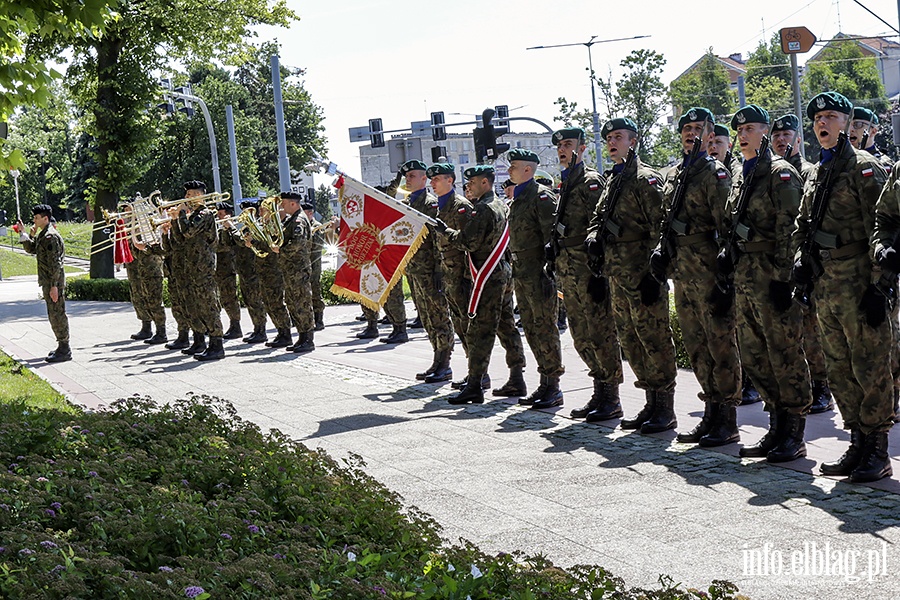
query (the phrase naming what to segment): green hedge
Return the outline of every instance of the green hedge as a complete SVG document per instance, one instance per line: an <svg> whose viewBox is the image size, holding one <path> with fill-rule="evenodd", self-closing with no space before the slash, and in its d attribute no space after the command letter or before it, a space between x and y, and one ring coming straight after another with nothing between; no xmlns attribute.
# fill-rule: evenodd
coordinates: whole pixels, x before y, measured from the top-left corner
<svg viewBox="0 0 900 600"><path fill-rule="evenodd" d="M81 300L127 302L131 301L129 284L128 280L110 279L92 279L79 277L70 279L66 283L66 298L70 300Z"/></svg>

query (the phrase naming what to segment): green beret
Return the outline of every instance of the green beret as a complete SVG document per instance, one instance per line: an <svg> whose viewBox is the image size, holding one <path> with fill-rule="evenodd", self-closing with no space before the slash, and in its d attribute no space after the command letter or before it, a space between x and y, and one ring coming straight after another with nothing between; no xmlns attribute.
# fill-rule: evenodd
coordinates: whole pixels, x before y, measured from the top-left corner
<svg viewBox="0 0 900 600"><path fill-rule="evenodd" d="M515 148L507 152L507 158L510 162L518 160L532 162L540 164L540 160L538 156L535 152L522 148Z"/></svg>
<svg viewBox="0 0 900 600"><path fill-rule="evenodd" d="M767 124L770 122L769 113L764 109L754 104L750 104L741 108L736 112L731 121L731 128L736 131L738 126L748 123L758 123Z"/></svg>
<svg viewBox="0 0 900 600"><path fill-rule="evenodd" d="M477 176L485 176L494 175L494 167L491 165L477 165L467 168L464 172L464 176L467 180Z"/></svg>
<svg viewBox="0 0 900 600"><path fill-rule="evenodd" d="M816 112L826 110L832 110L849 115L852 113L852 103L844 96L837 92L829 91L817 95L807 104L807 115L810 120L814 120Z"/></svg>
<svg viewBox="0 0 900 600"><path fill-rule="evenodd" d="M872 111L866 108L862 107L854 107L852 115L852 120L861 120L870 122L873 125L878 125L879 121L877 115Z"/></svg>
<svg viewBox="0 0 900 600"><path fill-rule="evenodd" d="M554 146L559 144L563 139L576 139L583 142L586 138L586 133L584 129L580 127L567 127L554 132L551 139Z"/></svg>
<svg viewBox="0 0 900 600"><path fill-rule="evenodd" d="M505 181L500 184L501 188L505 190L506 189L510 187L514 187L515 185L510 179L506 179Z"/></svg>
<svg viewBox="0 0 900 600"><path fill-rule="evenodd" d="M400 172L405 175L408 172L416 170L427 171L427 167L425 163L420 160L414 159L406 162L402 164L400 168Z"/></svg>
<svg viewBox="0 0 900 600"><path fill-rule="evenodd" d="M637 133L637 126L633 120L627 117L615 118L605 123L602 128L601 135L604 139L611 132L620 129L625 129Z"/></svg>
<svg viewBox="0 0 900 600"><path fill-rule="evenodd" d="M717 123L714 127L714 133L715 137L723 136L730 137L730 132L726 126Z"/></svg>
<svg viewBox="0 0 900 600"><path fill-rule="evenodd" d="M772 126L772 131L792 131L799 132L801 125L800 120L795 114L786 114L775 120Z"/></svg>
<svg viewBox="0 0 900 600"><path fill-rule="evenodd" d="M53 216L52 215L52 207L47 204L39 204L31 207L32 215L41 215L49 217Z"/></svg>
<svg viewBox="0 0 900 600"><path fill-rule="evenodd" d="M714 123L715 119L712 113L708 109L701 107L694 107L685 112L680 118L678 122L678 132L680 133L686 123L704 121Z"/></svg>
<svg viewBox="0 0 900 600"><path fill-rule="evenodd" d="M426 174L428 178L432 178L437 175L455 175L455 167L450 163L435 163L426 169Z"/></svg>

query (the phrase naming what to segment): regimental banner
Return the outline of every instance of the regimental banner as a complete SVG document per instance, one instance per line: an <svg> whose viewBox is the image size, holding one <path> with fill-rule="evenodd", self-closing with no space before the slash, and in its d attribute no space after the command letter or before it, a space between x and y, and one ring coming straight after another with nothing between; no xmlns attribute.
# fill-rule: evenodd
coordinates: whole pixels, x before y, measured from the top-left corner
<svg viewBox="0 0 900 600"><path fill-rule="evenodd" d="M331 289L333 293L357 301L377 311L386 302L389 292L400 280L409 261L418 249L428 233L426 226L429 217L346 175L342 175L334 185L339 191L341 209L338 245L340 250L334 284Z"/></svg>

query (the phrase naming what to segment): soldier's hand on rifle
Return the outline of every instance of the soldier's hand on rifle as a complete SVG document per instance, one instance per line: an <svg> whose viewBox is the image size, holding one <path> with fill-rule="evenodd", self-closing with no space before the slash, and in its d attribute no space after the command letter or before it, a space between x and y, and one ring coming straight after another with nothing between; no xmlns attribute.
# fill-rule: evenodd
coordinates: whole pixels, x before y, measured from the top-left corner
<svg viewBox="0 0 900 600"><path fill-rule="evenodd" d="M881 248L876 258L877 264L884 269L896 273L900 272L900 254L891 246Z"/></svg>
<svg viewBox="0 0 900 600"><path fill-rule="evenodd" d="M603 256L603 250L602 243L594 237L589 237L585 239L584 244L589 256L602 260Z"/></svg>
<svg viewBox="0 0 900 600"><path fill-rule="evenodd" d="M792 304L792 290L790 284L787 282L775 280L771 280L769 286L769 297L776 311L782 313L788 310Z"/></svg>
<svg viewBox="0 0 900 600"><path fill-rule="evenodd" d="M641 296L641 303L645 306L650 306L659 301L662 295L662 285L654 278L652 274L648 272L642 279L638 286Z"/></svg>
<svg viewBox="0 0 900 600"><path fill-rule="evenodd" d="M802 287L813 283L815 276L814 268L810 261L814 260L810 257L805 257L801 256L794 263L791 276L794 282Z"/></svg>
<svg viewBox="0 0 900 600"><path fill-rule="evenodd" d="M554 262L559 255L559 250L556 244L552 241L551 241L544 245L544 255L546 262L550 263Z"/></svg>
<svg viewBox="0 0 900 600"><path fill-rule="evenodd" d="M592 274L588 280L587 291L596 304L601 304L606 301L608 294L608 281L606 277L598 277Z"/></svg>
<svg viewBox="0 0 900 600"><path fill-rule="evenodd" d="M727 249L723 248L716 257L716 261L717 269L719 274L728 277L734 273L735 269L735 265L731 253L728 252Z"/></svg>
<svg viewBox="0 0 900 600"><path fill-rule="evenodd" d="M718 318L723 318L727 316L733 304L734 298L734 286L730 283L717 283L713 288L708 299L712 308L712 316Z"/></svg>
<svg viewBox="0 0 900 600"><path fill-rule="evenodd" d="M878 291L875 284L869 284L858 307L865 312L867 324L873 328L877 328L886 321L888 310L888 300L883 294Z"/></svg>
<svg viewBox="0 0 900 600"><path fill-rule="evenodd" d="M445 234L449 228L447 224L440 219L436 219L436 222L431 225L437 232L441 234Z"/></svg>

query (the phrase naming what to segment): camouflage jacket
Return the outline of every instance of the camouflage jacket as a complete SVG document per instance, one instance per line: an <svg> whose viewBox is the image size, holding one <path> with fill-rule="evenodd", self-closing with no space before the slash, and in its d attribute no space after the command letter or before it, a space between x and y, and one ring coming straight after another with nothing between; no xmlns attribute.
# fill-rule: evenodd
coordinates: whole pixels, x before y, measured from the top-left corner
<svg viewBox="0 0 900 600"><path fill-rule="evenodd" d="M36 255L38 272L38 282L39 286L60 287L65 286L65 275L63 265L65 254L65 248L63 240L57 229L52 224L48 224L45 228L40 231L35 238L28 237L21 242L26 252Z"/></svg>
<svg viewBox="0 0 900 600"><path fill-rule="evenodd" d="M447 200L443 208L439 208L437 216L453 230L464 230L472 215L473 204L463 196L454 192ZM448 236L436 235L435 244L440 254L444 271L455 273L462 277L470 277L467 258L465 252L452 244Z"/></svg>
<svg viewBox="0 0 900 600"><path fill-rule="evenodd" d="M751 231L751 239L747 245L768 246L764 251L747 253L752 256L765 257L763 263L772 279L789 282L793 260L793 249L791 238L799 208L803 184L798 172L785 160L772 154L770 150L760 158L743 222ZM726 229L730 229L736 204L744 181L743 167L736 171L726 209ZM750 273L747 269L738 268L739 272Z"/></svg>
<svg viewBox="0 0 900 600"><path fill-rule="evenodd" d="M481 267L500 240L507 223L508 215L508 208L505 203L494 195L493 191L489 191L475 202L469 214L469 219L464 222L462 229L448 229L446 233L450 247L469 253L476 268Z"/></svg>
<svg viewBox="0 0 900 600"><path fill-rule="evenodd" d="M418 275L429 275L439 268L440 262L440 252L434 241L433 237L429 231L419 248L408 263L405 270L407 274ZM426 190L424 190L414 197L410 194L410 207L430 217L437 217L438 211L438 202L436 197Z"/></svg>
<svg viewBox="0 0 900 600"><path fill-rule="evenodd" d="M324 229L320 229L312 233L312 237L310 249L310 262L311 266L315 266L315 262L321 264L322 256L325 245L325 233ZM323 225L314 218L310 222L311 231L319 227Z"/></svg>
<svg viewBox="0 0 900 600"><path fill-rule="evenodd" d="M551 230L554 223L557 204L556 194L549 188L539 184L533 179L516 187L516 193L509 205L509 219L510 237L509 248L513 261L514 274L535 269L540 270L544 263L544 246L550 239Z"/></svg>
<svg viewBox="0 0 900 600"><path fill-rule="evenodd" d="M133 258L132 262L125 265L129 272L130 277L132 273L137 277L144 280L163 277L163 257L151 249L159 246L149 246L144 250L139 250L130 244Z"/></svg>
<svg viewBox="0 0 900 600"><path fill-rule="evenodd" d="M785 159L791 164L800 175L804 183L809 180L810 176L815 168L815 164L804 159L799 152Z"/></svg>
<svg viewBox="0 0 900 600"><path fill-rule="evenodd" d="M208 208L202 206L193 210L189 215L183 211L173 225L174 238L183 240L174 256L180 255L185 272L193 276L213 274L216 266L216 247L217 235L215 219L215 214Z"/></svg>
<svg viewBox="0 0 900 600"><path fill-rule="evenodd" d="M583 242L594 214L605 184L603 176L595 170L585 166L583 162L573 167L572 172L565 174L564 186L568 186L566 203L559 217L559 223L561 227L560 245L564 248L569 247L583 248Z"/></svg>
<svg viewBox="0 0 900 600"><path fill-rule="evenodd" d="M310 272L310 253L312 245L311 225L303 211L299 210L293 214L287 217L283 223L284 237L279 253L282 266L287 269Z"/></svg>

